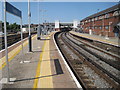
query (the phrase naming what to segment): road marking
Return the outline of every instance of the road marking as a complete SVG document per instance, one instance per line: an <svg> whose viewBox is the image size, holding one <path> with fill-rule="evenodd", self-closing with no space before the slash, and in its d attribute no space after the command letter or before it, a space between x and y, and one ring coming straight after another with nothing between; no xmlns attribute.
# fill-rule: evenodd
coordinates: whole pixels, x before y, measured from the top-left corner
<svg viewBox="0 0 120 90"><path fill-rule="evenodd" d="M8 54L8 61L10 62L22 49L21 45L20 45L14 49L10 52ZM5 56L1 58L0 61L0 69L1 71L3 67L4 68L6 65L6 60L5 62L6 58ZM23 45L24 47L28 44L28 40L24 42ZM38 36L36 35L31 38L33 39Z"/></svg>

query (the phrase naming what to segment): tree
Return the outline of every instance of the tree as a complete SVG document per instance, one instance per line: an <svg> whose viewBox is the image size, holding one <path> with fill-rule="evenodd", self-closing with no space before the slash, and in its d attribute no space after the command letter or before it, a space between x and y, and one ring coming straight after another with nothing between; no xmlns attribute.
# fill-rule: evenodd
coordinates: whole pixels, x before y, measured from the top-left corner
<svg viewBox="0 0 120 90"><path fill-rule="evenodd" d="M16 24L18 23L9 24L9 22L6 22L6 27L8 32L17 33L19 30L20 32L20 25ZM1 20L0 23L2 23L2 32L4 32L4 24Z"/></svg>

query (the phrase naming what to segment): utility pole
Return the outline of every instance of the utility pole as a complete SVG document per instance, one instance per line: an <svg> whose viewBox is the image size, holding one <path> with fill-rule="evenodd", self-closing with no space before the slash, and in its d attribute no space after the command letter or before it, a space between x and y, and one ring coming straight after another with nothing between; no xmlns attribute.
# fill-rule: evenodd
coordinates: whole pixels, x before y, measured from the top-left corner
<svg viewBox="0 0 120 90"><path fill-rule="evenodd" d="M31 36L30 23L31 12L30 11L30 0L28 0L28 22L29 26L28 24L29 34L29 38L28 36L29 44L29 52L32 52L32 43Z"/></svg>

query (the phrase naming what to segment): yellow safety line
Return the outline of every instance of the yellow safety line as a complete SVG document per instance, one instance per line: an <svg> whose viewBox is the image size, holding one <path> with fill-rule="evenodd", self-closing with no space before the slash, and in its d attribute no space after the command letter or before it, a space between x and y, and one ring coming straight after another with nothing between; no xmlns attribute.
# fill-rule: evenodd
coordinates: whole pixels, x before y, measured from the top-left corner
<svg viewBox="0 0 120 90"><path fill-rule="evenodd" d="M34 79L33 90L36 90L38 87L38 83L40 75L41 64L42 60L45 47L47 41L45 41L43 46L42 49L42 54L41 52L40 57L36 71L36 74L35 79L36 77L35 81ZM53 33L52 33L45 39L49 39L47 38L53 35Z"/></svg>
<svg viewBox="0 0 120 90"><path fill-rule="evenodd" d="M22 48L19 44L19 46L15 48L15 49L10 52L8 53L10 53L16 49L18 48L18 50L7 60L10 62L22 49ZM2 66L0 66L0 70L6 66L6 63L4 60L4 64L3 62ZM28 43L28 41L25 41L23 46L25 47ZM2 58L0 59L1 61L4 57L4 59L5 61L5 56ZM31 38L33 39L37 36L35 35L35 36Z"/></svg>
<svg viewBox="0 0 120 90"><path fill-rule="evenodd" d="M52 74L51 70L51 66L50 62L51 64L50 59L50 50L49 45L50 47L49 43L50 45L50 41L47 40L46 43L44 50L43 55L41 66L41 70L40 75L39 77L43 77L44 78L39 78L38 84L37 88L53 88ZM49 39L48 37L47 39Z"/></svg>
<svg viewBox="0 0 120 90"><path fill-rule="evenodd" d="M42 59L43 53L43 51L45 47L46 42L45 40L43 47L42 48L42 52L40 53L40 57L36 71L36 77L35 75L36 80L35 78L33 88L36 88L37 88L38 84L38 78L40 75L40 67ZM34 90L35 89L33 89L33 90Z"/></svg>

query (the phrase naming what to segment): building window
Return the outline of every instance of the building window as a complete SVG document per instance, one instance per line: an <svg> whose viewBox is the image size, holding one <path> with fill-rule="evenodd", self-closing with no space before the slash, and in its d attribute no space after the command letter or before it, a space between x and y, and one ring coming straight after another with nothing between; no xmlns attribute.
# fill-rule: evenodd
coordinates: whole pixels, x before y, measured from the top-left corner
<svg viewBox="0 0 120 90"><path fill-rule="evenodd" d="M105 29L109 29L109 26L105 26Z"/></svg>
<svg viewBox="0 0 120 90"><path fill-rule="evenodd" d="M94 29L94 27L90 27L93 29Z"/></svg>
<svg viewBox="0 0 120 90"><path fill-rule="evenodd" d="M92 20L89 19L88 21L90 22Z"/></svg>
<svg viewBox="0 0 120 90"><path fill-rule="evenodd" d="M113 14L113 16L118 16L120 13L120 11L115 11Z"/></svg>
<svg viewBox="0 0 120 90"><path fill-rule="evenodd" d="M94 21L94 18L91 20Z"/></svg>
<svg viewBox="0 0 120 90"><path fill-rule="evenodd" d="M81 22L82 25L84 25L84 22Z"/></svg>
<svg viewBox="0 0 120 90"><path fill-rule="evenodd" d="M102 30L102 26L98 27L101 29L99 30Z"/></svg>
<svg viewBox="0 0 120 90"><path fill-rule="evenodd" d="M87 20L84 22L87 23Z"/></svg>
<svg viewBox="0 0 120 90"><path fill-rule="evenodd" d="M107 14L106 13L105 18L109 18L109 14Z"/></svg>
<svg viewBox="0 0 120 90"><path fill-rule="evenodd" d="M97 26L95 26L95 29L97 29Z"/></svg>
<svg viewBox="0 0 120 90"><path fill-rule="evenodd" d="M98 20L98 17L95 17L95 20Z"/></svg>
<svg viewBox="0 0 120 90"><path fill-rule="evenodd" d="M103 16L99 16L99 19L103 19Z"/></svg>

